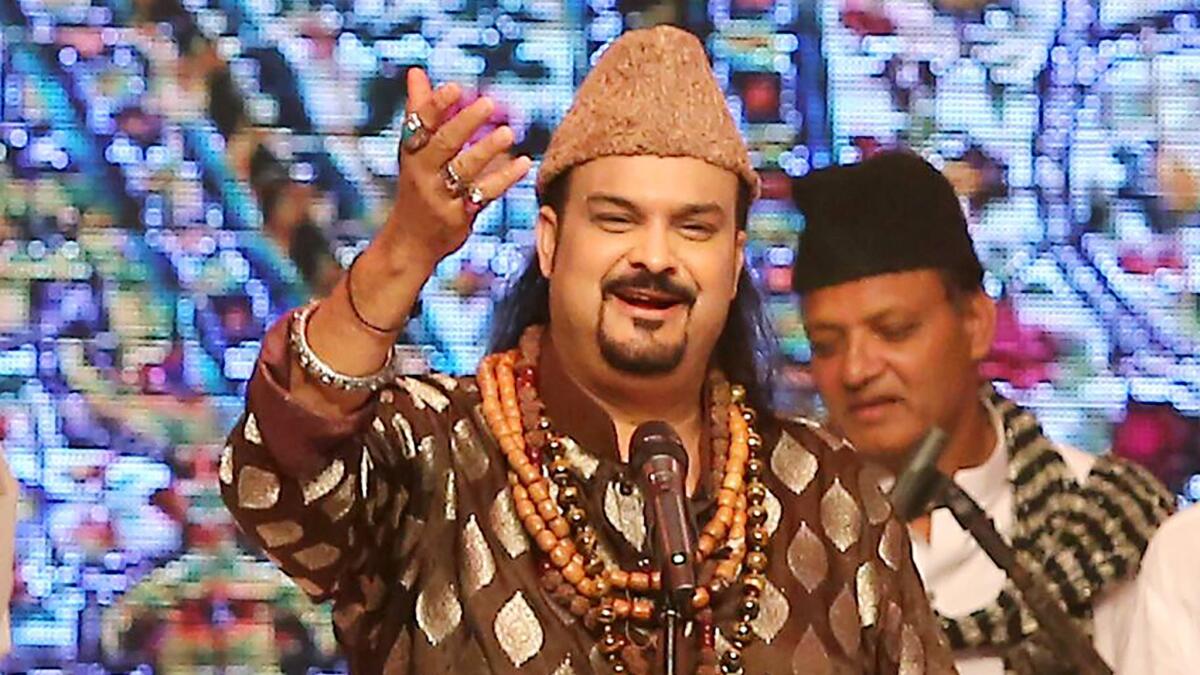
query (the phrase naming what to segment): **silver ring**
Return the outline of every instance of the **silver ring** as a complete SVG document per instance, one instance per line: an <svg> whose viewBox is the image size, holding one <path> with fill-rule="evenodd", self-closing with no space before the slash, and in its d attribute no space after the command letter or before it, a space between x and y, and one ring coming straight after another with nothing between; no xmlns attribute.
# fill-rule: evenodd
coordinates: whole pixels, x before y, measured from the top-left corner
<svg viewBox="0 0 1200 675"><path fill-rule="evenodd" d="M428 129L417 112L413 111L406 114L402 126L402 138L401 147L409 153L414 153L422 149L428 143L430 136Z"/></svg>
<svg viewBox="0 0 1200 675"><path fill-rule="evenodd" d="M465 197L465 206L469 215L473 217L485 208L488 204L488 200L486 195L481 188L475 185L471 185L467 190Z"/></svg>
<svg viewBox="0 0 1200 675"><path fill-rule="evenodd" d="M464 193L464 182L454 167L452 162L449 162L443 166L443 180L446 190L455 197L461 197Z"/></svg>
<svg viewBox="0 0 1200 675"><path fill-rule="evenodd" d="M485 194L482 189L475 185L471 185L467 191L466 196L467 202L472 206L478 209L480 209L486 205L487 199Z"/></svg>

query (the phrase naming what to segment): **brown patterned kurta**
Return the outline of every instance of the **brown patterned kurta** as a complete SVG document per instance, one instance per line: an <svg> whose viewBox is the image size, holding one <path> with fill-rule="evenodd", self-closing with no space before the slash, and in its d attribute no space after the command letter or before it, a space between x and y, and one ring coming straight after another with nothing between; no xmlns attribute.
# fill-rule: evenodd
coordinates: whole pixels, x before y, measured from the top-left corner
<svg viewBox="0 0 1200 675"><path fill-rule="evenodd" d="M545 592L539 582L539 556L514 513L504 461L479 413L479 394L473 378L402 378L347 419L324 419L303 408L288 396L289 362L285 319L270 330L248 391L248 410L231 434L219 470L223 497L244 532L312 597L334 602L335 630L354 673L607 673L592 635ZM954 673L952 661L910 559L906 528L894 519L873 475L862 471L851 449L809 422L782 423L763 414L758 424L768 471L769 585L753 627L757 637L743 653L747 673ZM549 344L540 363L540 387L555 428L574 439L566 453L578 474L587 477L584 492L607 554L628 569L635 568L646 535L637 494L626 495L615 486L622 473L612 421L564 375L554 348ZM733 624L740 589L735 587L713 599L720 651ZM706 477L692 503L702 520L712 505Z"/></svg>

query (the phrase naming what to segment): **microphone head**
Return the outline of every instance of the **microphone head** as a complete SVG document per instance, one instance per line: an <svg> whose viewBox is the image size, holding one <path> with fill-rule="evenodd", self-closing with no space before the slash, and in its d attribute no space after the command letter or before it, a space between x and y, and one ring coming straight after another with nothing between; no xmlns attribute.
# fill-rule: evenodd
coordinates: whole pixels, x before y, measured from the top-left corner
<svg viewBox="0 0 1200 675"><path fill-rule="evenodd" d="M630 466L636 473L640 473L645 462L654 456L668 455L674 459L680 464L683 475L687 475L688 457L680 438L673 428L664 421L651 421L640 424L633 432L630 445Z"/></svg>
<svg viewBox="0 0 1200 675"><path fill-rule="evenodd" d="M941 476L936 466L947 440L946 433L935 427L930 430L910 456L908 463L897 479L890 496L893 508L899 518L905 521L911 520L923 514L937 491Z"/></svg>

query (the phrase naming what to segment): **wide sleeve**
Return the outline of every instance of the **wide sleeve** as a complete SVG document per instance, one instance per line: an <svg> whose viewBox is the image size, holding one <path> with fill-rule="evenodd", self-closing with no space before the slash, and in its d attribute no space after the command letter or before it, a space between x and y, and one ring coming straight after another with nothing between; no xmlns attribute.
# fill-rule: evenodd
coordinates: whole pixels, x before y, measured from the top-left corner
<svg viewBox="0 0 1200 675"><path fill-rule="evenodd" d="M342 418L327 418L305 408L287 392L287 372L290 365L286 336L288 318L273 327L266 339L249 388L245 412L228 437L218 471L222 497L244 535L315 600L334 600L334 619L341 638L351 646L383 621L380 610L391 605L391 593L407 592L394 582L409 566L419 532L409 512L423 507L419 502L424 472L417 466L420 447L446 435L446 405L431 387L404 377L369 400L362 409Z"/></svg>
<svg viewBox="0 0 1200 675"><path fill-rule="evenodd" d="M904 673L923 672L931 674L957 673L953 653L934 613L924 586L911 558L911 544L906 526L890 515L882 525L868 532L867 541L876 543L876 554L867 561L877 566L888 579L879 585L881 592L876 623L865 632L865 638L873 644L877 673Z"/></svg>
<svg viewBox="0 0 1200 675"><path fill-rule="evenodd" d="M859 672L879 675L956 673L954 660L913 563L907 527L895 517L881 484L887 474L876 465L867 465L851 445L813 420L797 419L786 422L785 431L766 462L777 482L768 482L768 490L784 496L774 565L777 579L793 607L791 628L784 627L779 636L785 644L795 643L793 672Z"/></svg>
<svg viewBox="0 0 1200 675"><path fill-rule="evenodd" d="M935 675L957 673L953 653L937 619L911 555L911 544L906 524L897 519L880 484L885 474L879 467L864 463L846 440L837 442L834 463L839 465L837 473L861 506L860 521L863 533L857 544L857 569L854 582L861 620L864 664L870 672L885 675L920 673ZM823 519L836 515L823 511Z"/></svg>

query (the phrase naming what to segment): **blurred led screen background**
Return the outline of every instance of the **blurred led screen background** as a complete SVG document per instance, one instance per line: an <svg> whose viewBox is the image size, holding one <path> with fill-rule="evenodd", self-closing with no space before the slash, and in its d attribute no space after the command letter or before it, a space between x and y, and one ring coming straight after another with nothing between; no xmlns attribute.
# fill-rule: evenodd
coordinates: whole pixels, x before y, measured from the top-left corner
<svg viewBox="0 0 1200 675"><path fill-rule="evenodd" d="M0 0L0 411L6 456L21 484L10 672L90 663L85 672L340 672L327 609L315 607L256 552L243 550L216 491L216 457L238 411L264 328L289 308L326 289L380 225L392 196L405 69L416 64L502 102L493 122L513 125L522 151L539 157L588 66L611 39L630 26L669 20L701 34L766 183L753 213L750 262L767 296L787 360L778 396L786 412L814 411L803 365L809 354L790 287L791 250L802 222L788 202L788 177L900 143L917 150L944 169L959 192L987 270L986 288L1001 304L1000 336L986 369L1005 392L1038 410L1050 435L1096 452L1109 447L1149 465L1186 501L1200 500L1200 123L1200 7L1179 0L728 0L662 3L607 0ZM469 372L482 354L493 299L526 258L537 201L529 179L483 213L467 246L439 266L408 333L413 364Z"/></svg>

